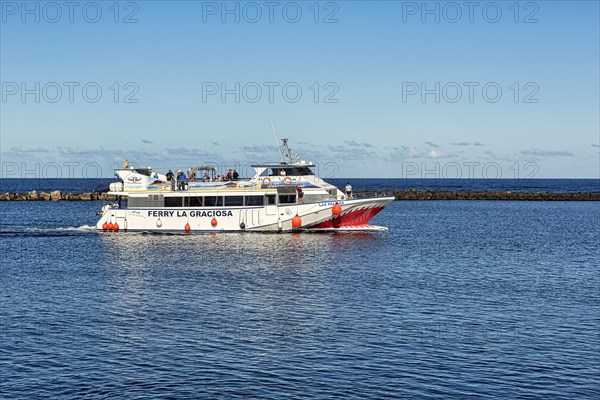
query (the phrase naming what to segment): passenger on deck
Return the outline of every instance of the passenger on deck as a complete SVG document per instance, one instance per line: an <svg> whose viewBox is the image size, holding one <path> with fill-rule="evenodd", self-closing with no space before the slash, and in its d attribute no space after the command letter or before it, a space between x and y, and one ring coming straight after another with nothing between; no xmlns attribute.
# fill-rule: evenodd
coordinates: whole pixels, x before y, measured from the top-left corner
<svg viewBox="0 0 600 400"><path fill-rule="evenodd" d="M302 204L304 203L303 196L304 198L304 193L301 187L299 186L296 187L297 195L297 202L298 204Z"/></svg>
<svg viewBox="0 0 600 400"><path fill-rule="evenodd" d="M226 176L226 180L229 181L233 180L232 170L230 169L229 169L227 174Z"/></svg>
<svg viewBox="0 0 600 400"><path fill-rule="evenodd" d="M233 175L233 180L236 181L239 179L239 174L234 168L233 172L232 177Z"/></svg>
<svg viewBox="0 0 600 400"><path fill-rule="evenodd" d="M167 182L168 180L169 182L173 180L174 175L172 171L172 170L169 169L169 170L166 175Z"/></svg>
<svg viewBox="0 0 600 400"><path fill-rule="evenodd" d="M285 169L281 169L279 174L281 175L279 176L286 176L286 172Z"/></svg>
<svg viewBox="0 0 600 400"><path fill-rule="evenodd" d="M181 172L181 174L179 177L179 190L185 190L187 177L186 177L185 173Z"/></svg>
<svg viewBox="0 0 600 400"><path fill-rule="evenodd" d="M208 175L206 171L203 176L203 181L205 182L209 182L210 180L209 176Z"/></svg>
<svg viewBox="0 0 600 400"><path fill-rule="evenodd" d="M352 196L352 187L350 183L351 182L347 182L345 189L346 194L347 198L351 198Z"/></svg>

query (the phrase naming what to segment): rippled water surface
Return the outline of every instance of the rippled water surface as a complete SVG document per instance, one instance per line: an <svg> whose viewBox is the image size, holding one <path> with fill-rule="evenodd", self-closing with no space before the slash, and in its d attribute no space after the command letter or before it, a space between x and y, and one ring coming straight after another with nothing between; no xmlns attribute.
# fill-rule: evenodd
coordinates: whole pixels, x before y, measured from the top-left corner
<svg viewBox="0 0 600 400"><path fill-rule="evenodd" d="M221 398L244 397L295 398L370 397L443 398L476 395L489 398L600 398L600 204L589 202L428 202L395 202L372 222L390 227L390 232L374 234L226 234L166 235L94 232L96 202L7 202L0 204L0 398L66 397L107 398Z"/></svg>

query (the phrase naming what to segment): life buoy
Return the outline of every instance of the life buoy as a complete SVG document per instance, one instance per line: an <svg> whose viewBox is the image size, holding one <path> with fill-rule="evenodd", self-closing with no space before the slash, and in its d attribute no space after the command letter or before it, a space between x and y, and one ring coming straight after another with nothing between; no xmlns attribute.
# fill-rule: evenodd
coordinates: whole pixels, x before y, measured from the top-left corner
<svg viewBox="0 0 600 400"><path fill-rule="evenodd" d="M288 176L286 176L283 180L284 185L290 185L292 183L292 179Z"/></svg>
<svg viewBox="0 0 600 400"><path fill-rule="evenodd" d="M264 186L268 186L272 183L271 182L270 178L266 177L262 180L263 187Z"/></svg>

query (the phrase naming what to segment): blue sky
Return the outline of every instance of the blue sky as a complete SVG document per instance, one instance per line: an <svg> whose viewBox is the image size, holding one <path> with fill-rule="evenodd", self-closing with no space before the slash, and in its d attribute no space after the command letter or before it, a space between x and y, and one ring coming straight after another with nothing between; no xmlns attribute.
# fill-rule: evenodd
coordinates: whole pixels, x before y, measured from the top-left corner
<svg viewBox="0 0 600 400"><path fill-rule="evenodd" d="M325 2L245 2L155 1L121 2L75 2L71 9L62 2L1 2L0 41L1 108L0 113L2 177L112 175L111 168L125 159L160 170L209 163L228 165L277 159L268 111L272 114L279 136L289 136L294 153L339 177L477 177L598 178L600 173L599 3L595 1L499 2L435 2L351 1Z"/></svg>

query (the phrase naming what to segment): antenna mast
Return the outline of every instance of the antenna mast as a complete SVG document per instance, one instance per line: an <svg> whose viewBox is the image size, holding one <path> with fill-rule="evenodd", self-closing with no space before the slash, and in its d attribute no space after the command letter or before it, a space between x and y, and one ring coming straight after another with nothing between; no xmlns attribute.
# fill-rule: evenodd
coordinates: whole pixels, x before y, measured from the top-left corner
<svg viewBox="0 0 600 400"><path fill-rule="evenodd" d="M291 151L288 145L288 138L282 138L282 145L279 147L283 147L284 149L285 156L287 160L288 163L293 163L293 159L291 153Z"/></svg>
<svg viewBox="0 0 600 400"><path fill-rule="evenodd" d="M276 133L276 132L268 105L267 104L265 100L264 102L265 106L267 109L268 114L270 122L275 139L279 157L279 162L282 162L282 156L278 139Z"/></svg>

